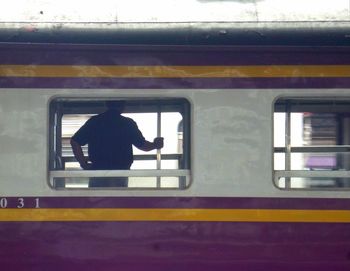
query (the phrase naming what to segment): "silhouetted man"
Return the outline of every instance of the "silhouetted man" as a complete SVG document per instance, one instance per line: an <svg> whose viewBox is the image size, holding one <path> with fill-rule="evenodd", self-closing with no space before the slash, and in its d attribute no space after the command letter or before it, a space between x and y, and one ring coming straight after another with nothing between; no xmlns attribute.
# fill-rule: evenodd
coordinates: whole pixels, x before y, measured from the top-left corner
<svg viewBox="0 0 350 271"><path fill-rule="evenodd" d="M101 114L92 117L75 133L71 139L71 144L74 155L83 169L100 170L129 170L133 162L133 157L132 144L142 151L150 151L155 149L159 149L163 147L163 138L155 138L153 142L146 141L136 123L130 118L125 117L121 115L124 109L125 101L108 101L106 104L108 110ZM105 179L92 178L89 185L93 187L114 186L127 186L127 178L116 178L107 180ZM88 144L88 158L84 157L82 146Z"/></svg>

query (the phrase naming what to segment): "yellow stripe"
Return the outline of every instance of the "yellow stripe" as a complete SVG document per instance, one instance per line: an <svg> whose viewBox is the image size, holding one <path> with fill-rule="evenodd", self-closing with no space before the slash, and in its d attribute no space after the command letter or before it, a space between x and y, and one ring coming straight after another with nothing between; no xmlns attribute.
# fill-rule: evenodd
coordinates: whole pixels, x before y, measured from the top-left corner
<svg viewBox="0 0 350 271"><path fill-rule="evenodd" d="M266 209L124 209L117 209L109 208L99 209L75 209L72 208L68 209L0 209L0 221L192 221L215 222L293 222L334 223L350 223L350 210L298 210Z"/></svg>
<svg viewBox="0 0 350 271"><path fill-rule="evenodd" d="M0 65L0 77L75 77L77 78L82 77L117 78L245 78L254 77L258 78L291 77L350 77L350 65L270 65L248 66L92 66L76 65L74 66L68 65Z"/></svg>

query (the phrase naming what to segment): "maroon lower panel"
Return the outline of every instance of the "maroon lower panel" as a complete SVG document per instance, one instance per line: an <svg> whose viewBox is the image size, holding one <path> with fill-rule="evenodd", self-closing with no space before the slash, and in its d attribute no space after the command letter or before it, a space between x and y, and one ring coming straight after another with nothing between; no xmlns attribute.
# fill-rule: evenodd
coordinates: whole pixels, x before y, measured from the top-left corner
<svg viewBox="0 0 350 271"><path fill-rule="evenodd" d="M218 267L222 270L312 270L323 271L350 270L350 224L302 223L247 223L215 222L54 222L1 222L0 226L1 236L0 248L1 270L63 270L67 271L86 270L151 270L155 271L172 270L192 270L211 271Z"/></svg>

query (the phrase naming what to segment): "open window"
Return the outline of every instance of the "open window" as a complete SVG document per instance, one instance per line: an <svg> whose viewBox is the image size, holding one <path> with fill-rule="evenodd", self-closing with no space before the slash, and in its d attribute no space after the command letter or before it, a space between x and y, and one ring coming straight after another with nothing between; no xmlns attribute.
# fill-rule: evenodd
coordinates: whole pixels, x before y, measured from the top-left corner
<svg viewBox="0 0 350 271"><path fill-rule="evenodd" d="M350 97L303 97L297 98L281 98L277 100L274 106L274 181L276 186L283 189L350 189Z"/></svg>
<svg viewBox="0 0 350 271"><path fill-rule="evenodd" d="M88 185L92 178L96 181L109 179L124 178L127 182L123 189L141 188L146 189L185 189L190 184L190 103L184 98L126 99L121 99L126 102L123 116L132 118L137 124L146 139L151 141L156 137L164 137L164 149L148 152L142 152L133 146L134 161L130 170L82 170L74 157L70 144L70 140L73 135L89 118L106 111L105 102L109 100L116 100L116 98L111 99L101 98L62 98L53 99L50 104L49 150L49 182L52 187L58 189L93 189ZM88 156L88 146L83 146L84 155ZM104 189L121 188L117 186L100 187Z"/></svg>

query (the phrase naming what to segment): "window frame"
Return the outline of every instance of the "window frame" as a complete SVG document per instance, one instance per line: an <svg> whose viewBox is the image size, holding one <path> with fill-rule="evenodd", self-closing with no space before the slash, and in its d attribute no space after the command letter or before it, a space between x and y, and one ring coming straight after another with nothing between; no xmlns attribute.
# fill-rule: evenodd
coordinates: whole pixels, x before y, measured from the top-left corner
<svg viewBox="0 0 350 271"><path fill-rule="evenodd" d="M293 147L291 144L291 112L309 112L342 114L346 113L350 114L350 96L304 96L284 96L278 97L273 101L272 142L273 146L272 161L273 183L278 189L285 190L291 190L334 191L346 191L350 190L350 182L347 186L341 187L337 186L325 187L320 186L312 187L306 187L300 188L292 187L291 182L291 178L350 178L350 164L348 169L320 170L296 170L291 169L291 157L292 153L332 153L335 155L342 153L350 154L350 142L346 144L339 144L324 146L297 146ZM276 125L274 117L276 113L285 113L285 147L275 147L275 133ZM275 153L285 153L285 170L275 170ZM278 184L280 178L285 178L285 182L284 187ZM333 101L333 106L327 107L330 103L330 101ZM289 100L291 103L287 104Z"/></svg>
<svg viewBox="0 0 350 271"><path fill-rule="evenodd" d="M67 188L62 182L62 178L116 177L153 177L157 178L156 187L102 187L98 189L109 190L113 189L124 190L183 190L188 188L192 184L191 173L191 124L192 106L188 99L183 97L145 97L141 96L133 97L110 97L88 97L54 96L48 103L49 110L48 137L48 183L51 188L57 190L77 190L82 189L90 191L97 189L92 187L82 188ZM155 154L134 155L135 160L151 159L156 157L157 169L105 170L93 170L85 171L81 169L77 170L67 170L62 166L62 162L58 158L63 158L62 149L62 117L66 114L95 114L102 113L105 109L104 103L109 100L125 100L127 104L125 113L157 113L157 137L161 135L161 114L167 112L179 112L182 116L183 127L182 142L182 153L174 154L161 154L161 150L157 150ZM174 177L178 178L179 183L178 187L161 187L161 177ZM161 169L161 160L179 160L179 169ZM87 110L89 103L96 107L94 110ZM65 163L75 159L70 157ZM73 106L81 104L82 108ZM138 109L131 112L131 108ZM71 103L70 108L67 104Z"/></svg>

